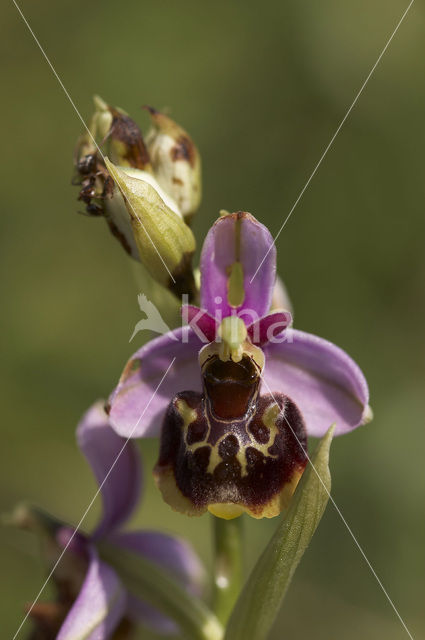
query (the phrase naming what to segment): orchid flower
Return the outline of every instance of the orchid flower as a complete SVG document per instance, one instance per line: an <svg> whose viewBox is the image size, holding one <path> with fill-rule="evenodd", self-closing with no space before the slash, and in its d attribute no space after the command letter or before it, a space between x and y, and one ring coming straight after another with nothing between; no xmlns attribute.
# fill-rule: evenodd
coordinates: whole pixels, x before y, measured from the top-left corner
<svg viewBox="0 0 425 640"><path fill-rule="evenodd" d="M187 324L149 342L131 357L110 399L109 412L112 427L123 437L161 436L161 446L155 476L164 498L175 510L197 516L208 510L218 516L231 519L245 511L256 518L275 516L287 505L307 462L307 436L322 437L334 422L336 435L347 433L370 419L367 382L357 364L341 349L326 340L291 327L291 314L286 310L270 311L276 276L276 250L269 230L248 213L238 212L220 217L208 233L202 251L200 263L201 278L200 309L190 305L182 308ZM170 370L155 393L156 388L170 364Z"/></svg>
<svg viewBox="0 0 425 640"><path fill-rule="evenodd" d="M142 556L163 567L192 592L196 592L199 588L202 571L199 561L189 545L178 539L156 531L122 531L121 527L129 518L139 500L141 483L141 467L138 452L134 442L126 442L110 428L102 402L98 402L84 415L77 429L78 445L87 459L100 486L103 504L103 513L99 523L91 534L86 536L67 526L58 527L55 533L55 540L58 550L66 548L65 557L55 569L54 578L60 588L58 602L49 605L36 603L32 616L46 633L40 637L48 639L67 640L82 638L89 640L127 637L126 633L140 622L162 632L175 631L175 625L147 603L143 602L125 588L118 572L101 558L99 546L106 542L118 553L122 550L129 550L136 556ZM74 572L67 571L71 566Z"/></svg>

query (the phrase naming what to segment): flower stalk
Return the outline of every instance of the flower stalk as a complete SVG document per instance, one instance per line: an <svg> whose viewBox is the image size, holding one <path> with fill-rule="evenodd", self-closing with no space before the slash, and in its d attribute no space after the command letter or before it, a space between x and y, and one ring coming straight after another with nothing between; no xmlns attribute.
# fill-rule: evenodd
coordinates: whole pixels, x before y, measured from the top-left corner
<svg viewBox="0 0 425 640"><path fill-rule="evenodd" d="M238 598L242 583L243 573L243 547L242 543L243 527L243 519L240 517L228 520L212 516L214 550L213 599L213 609L220 622L225 625Z"/></svg>

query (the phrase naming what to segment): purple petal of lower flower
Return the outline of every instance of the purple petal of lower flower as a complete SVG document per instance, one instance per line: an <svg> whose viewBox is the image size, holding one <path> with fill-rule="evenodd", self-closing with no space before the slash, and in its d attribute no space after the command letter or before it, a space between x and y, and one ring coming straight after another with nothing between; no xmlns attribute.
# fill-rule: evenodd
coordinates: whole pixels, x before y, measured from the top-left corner
<svg viewBox="0 0 425 640"><path fill-rule="evenodd" d="M112 534L108 539L115 545L144 556L148 559L160 565L175 576L190 592L199 595L201 591L204 576L204 572L201 562L190 545L185 541L167 534L156 531L143 530Z"/></svg>
<svg viewBox="0 0 425 640"><path fill-rule="evenodd" d="M203 246L201 257L201 306L217 319L230 315L235 308L228 303L229 274L235 262L240 262L242 267L245 296L243 302L236 310L246 309L252 312L249 324L269 311L276 275L276 252L270 232L249 213L240 212L226 215L218 219L208 233ZM262 264L257 274L256 270Z"/></svg>
<svg viewBox="0 0 425 640"><path fill-rule="evenodd" d="M127 593L127 614L130 620L150 628L159 633L172 634L176 634L178 631L178 627L173 621L165 616L160 611L149 604L141 600L130 593Z"/></svg>
<svg viewBox="0 0 425 640"><path fill-rule="evenodd" d="M201 390L201 378L199 374L198 353L203 344L190 327L182 327L149 342L132 356L126 366L119 382L110 399L110 423L117 433L124 437L147 437L159 435L166 408L175 394L187 388L197 390ZM157 388L169 366L174 362L158 389ZM177 338L177 342L171 335Z"/></svg>
<svg viewBox="0 0 425 640"><path fill-rule="evenodd" d="M96 551L92 547L90 564L80 593L68 614L57 636L57 640L75 640L80 637L89 640L106 640L110 637L126 611L127 603L127 594L117 575L111 567L99 560Z"/></svg>
<svg viewBox="0 0 425 640"><path fill-rule="evenodd" d="M190 546L182 540L159 532L149 531L135 531L115 534L109 537L109 541L116 546L146 557L147 559L156 563L172 574L185 587L193 594L200 595L204 574L203 568L198 558ZM148 603L129 593L128 598L128 615L133 619L151 627L161 633L172 633L177 631L176 624Z"/></svg>
<svg viewBox="0 0 425 640"><path fill-rule="evenodd" d="M117 527L128 519L136 505L140 496L141 486L141 463L137 446L132 441L125 444L125 440L116 434L109 424L109 419L103 408L104 403L100 400L90 408L83 417L77 429L77 437L78 445L88 461L99 484L103 501L103 515L101 521L93 535L95 538L103 536Z"/></svg>
<svg viewBox="0 0 425 640"><path fill-rule="evenodd" d="M350 431L367 420L369 411L368 405L369 395L367 383L359 367L342 349L319 337L293 329L287 329L285 333L285 341L279 344L270 343L264 347L266 358L266 366L263 376L265 381L263 391L278 391L286 394L297 404L305 419L309 436L322 437L332 423L336 423L336 436Z"/></svg>

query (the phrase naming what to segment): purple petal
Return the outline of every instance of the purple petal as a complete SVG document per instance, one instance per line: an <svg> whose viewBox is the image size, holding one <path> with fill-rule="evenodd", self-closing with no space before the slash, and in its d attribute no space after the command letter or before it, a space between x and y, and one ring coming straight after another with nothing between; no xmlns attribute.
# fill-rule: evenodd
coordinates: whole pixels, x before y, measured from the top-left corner
<svg viewBox="0 0 425 640"><path fill-rule="evenodd" d="M281 343L270 343L264 347L266 358L263 392L278 391L286 394L297 404L306 421L308 435L322 437L332 423L336 423L336 435L348 432L368 420L370 413L368 405L369 395L367 383L359 367L342 349L319 337L293 329L287 329L284 335L285 341Z"/></svg>
<svg viewBox="0 0 425 640"><path fill-rule="evenodd" d="M103 514L102 519L93 536L98 537L103 536L120 525L129 518L139 499L141 488L141 465L139 453L135 443L126 441L114 432L109 423L109 419L103 408L103 402L99 401L90 408L83 417L77 429L77 437L78 445L88 461L99 484L103 501Z"/></svg>
<svg viewBox="0 0 425 640"><path fill-rule="evenodd" d="M150 628L159 633L170 634L176 634L178 631L178 627L174 621L168 618L159 610L146 602L139 599L131 593L127 593L127 614L130 620Z"/></svg>
<svg viewBox="0 0 425 640"><path fill-rule="evenodd" d="M271 341L289 327L292 322L292 317L290 313L286 311L275 311L261 318L249 326L247 330L250 338L253 343L260 346L264 345Z"/></svg>
<svg viewBox="0 0 425 640"><path fill-rule="evenodd" d="M91 545L90 538L71 527L67 526L62 526L55 532L55 539L61 550L69 551L78 556L83 557L87 556L89 546Z"/></svg>
<svg viewBox="0 0 425 640"><path fill-rule="evenodd" d="M188 589L193 594L199 595L204 576L203 568L197 556L189 545L184 541L160 532L142 531L136 531L115 534L108 539L117 546L143 556L159 565L168 571ZM161 632L172 632L177 630L174 623L149 604L141 600L130 593L128 597L128 612L131 617Z"/></svg>
<svg viewBox="0 0 425 640"><path fill-rule="evenodd" d="M126 366L119 382L110 399L110 424L120 436L133 438L159 436L165 410L176 393L188 389L200 391L202 386L198 362L198 354L203 344L190 327L182 327L149 342L132 356Z"/></svg>
<svg viewBox="0 0 425 640"><path fill-rule="evenodd" d="M276 251L269 230L248 213L239 212L226 215L218 219L208 233L201 253L201 306L217 319L230 315L236 309L228 303L228 288L229 274L233 264L239 260L242 266L245 296L243 302L235 311L245 310L251 314L248 325L269 311L271 302L276 273ZM265 259L256 275L255 274L263 259Z"/></svg>
<svg viewBox="0 0 425 640"><path fill-rule="evenodd" d="M189 591L199 595L204 575L202 564L190 545L185 541L167 534L156 531L143 530L112 534L109 539L116 545L141 555L154 562L173 574Z"/></svg>
<svg viewBox="0 0 425 640"><path fill-rule="evenodd" d="M92 548L90 564L81 591L67 616L57 636L57 640L75 640L83 638L87 640L105 640L110 637L126 611L127 601L127 594L117 575L111 567L99 560L96 551Z"/></svg>

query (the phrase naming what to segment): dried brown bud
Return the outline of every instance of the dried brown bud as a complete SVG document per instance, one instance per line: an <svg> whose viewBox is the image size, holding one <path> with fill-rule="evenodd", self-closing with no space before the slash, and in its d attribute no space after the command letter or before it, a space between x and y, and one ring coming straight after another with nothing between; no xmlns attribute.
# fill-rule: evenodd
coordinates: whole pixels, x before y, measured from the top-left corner
<svg viewBox="0 0 425 640"><path fill-rule="evenodd" d="M176 202L186 222L190 222L192 217L199 207L201 199L201 162L199 153L190 135L169 117L147 106L154 128L147 136L147 145L154 172L158 182L166 192L170 194Z"/></svg>

